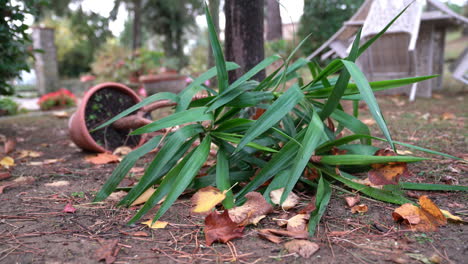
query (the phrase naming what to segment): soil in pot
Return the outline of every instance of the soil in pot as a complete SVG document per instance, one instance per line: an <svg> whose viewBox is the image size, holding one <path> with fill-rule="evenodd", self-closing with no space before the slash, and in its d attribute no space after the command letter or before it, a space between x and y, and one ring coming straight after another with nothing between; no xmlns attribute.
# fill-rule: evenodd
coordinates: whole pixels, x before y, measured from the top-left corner
<svg viewBox="0 0 468 264"><path fill-rule="evenodd" d="M97 91L89 99L85 109L85 122L88 130L92 130L101 124L135 104L135 101L127 94L118 90L110 88L105 88ZM130 136L131 129L121 130L117 130L110 126L107 127L90 133L90 134L97 144L108 150L113 150L118 147L125 145L126 146L133 147L137 146L140 140L141 136L137 135Z"/></svg>

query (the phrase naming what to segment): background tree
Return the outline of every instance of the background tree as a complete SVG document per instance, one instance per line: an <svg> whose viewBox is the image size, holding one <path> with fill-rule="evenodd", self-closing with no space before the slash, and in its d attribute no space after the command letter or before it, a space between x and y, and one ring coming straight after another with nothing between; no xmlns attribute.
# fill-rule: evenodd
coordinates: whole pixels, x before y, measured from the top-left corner
<svg viewBox="0 0 468 264"><path fill-rule="evenodd" d="M263 24L264 20L264 0L230 0L225 2L224 9L226 18L225 35L225 52L227 61L233 61L240 65L240 69L234 71L230 71L229 76L230 83L264 59L264 28ZM255 75L255 79L260 80L265 79L265 72L263 71Z"/></svg>
<svg viewBox="0 0 468 264"><path fill-rule="evenodd" d="M27 32L29 27L25 23L26 15L31 14L35 14L37 5L39 1L30 1L22 3L17 2L13 2L9 0L0 0L0 94L13 94L14 91L12 87L9 83L11 79L20 77L20 72L24 70L29 71L30 67L27 60L33 55L30 48L32 43L29 35Z"/></svg>
<svg viewBox="0 0 468 264"><path fill-rule="evenodd" d="M266 39L269 41L277 40L282 39L282 21L281 17L280 12L279 0L266 0L267 8L266 7L267 15L267 26Z"/></svg>
<svg viewBox="0 0 468 264"><path fill-rule="evenodd" d="M195 0L148 0L143 9L144 11L142 15L143 21L151 33L164 36L163 45L165 56L172 58L173 66L179 69L186 65L188 61L184 53L184 46L187 42L187 38L186 34L192 32L196 29L195 17L203 12L202 7L203 1Z"/></svg>
<svg viewBox="0 0 468 264"><path fill-rule="evenodd" d="M122 3L124 3L129 12L132 14L131 22L126 25L131 25L131 46L132 50L136 50L142 47L142 6L144 6L145 2L144 0L114 0L114 6L110 14L110 19L115 20L117 16L120 7ZM125 32L128 34L129 31Z"/></svg>
<svg viewBox="0 0 468 264"><path fill-rule="evenodd" d="M337 31L342 25L346 21L357 11L362 4L364 0L304 0L303 15L300 20L299 35L302 39L311 33L312 33L307 44L303 46L303 52L306 54L310 54Z"/></svg>

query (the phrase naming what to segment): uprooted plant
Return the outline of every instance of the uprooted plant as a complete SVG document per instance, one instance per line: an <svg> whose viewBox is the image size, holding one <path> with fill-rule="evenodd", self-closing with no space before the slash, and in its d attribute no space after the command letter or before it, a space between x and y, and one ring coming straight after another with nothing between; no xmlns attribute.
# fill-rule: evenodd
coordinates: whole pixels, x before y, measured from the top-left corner
<svg viewBox="0 0 468 264"><path fill-rule="evenodd" d="M245 196L253 191L261 192L266 200L271 203L270 192L283 188L280 204L286 199L298 182L305 184L316 194L315 210L310 213L309 231L312 235L326 208L331 196L331 184L339 182L377 200L398 204L414 203L403 196L402 189L427 189L434 190L467 189L459 186L425 185L398 182L399 177L407 174L406 163L426 160L420 157L396 155L396 145L457 159L453 156L392 140L390 133L374 96L374 91L389 89L429 79L435 76L427 76L375 82L368 82L354 62L372 43L378 39L403 12L373 38L361 45L359 32L347 58L334 60L323 69L305 59L300 59L289 65L291 56L285 60L284 65L259 82L250 79L278 59L279 55L268 57L233 83L228 83L227 72L239 67L234 63L225 61L208 11L206 11L211 44L216 60L216 66L200 76L179 94L159 93L149 97L113 118L96 129L104 127L142 107L158 100L168 100L175 103L175 113L134 130L132 134L138 135L167 129L165 134L153 137L145 144L127 155L118 166L97 195L94 201L102 201L114 191L139 158L156 148L160 148L139 181L120 202L120 205L129 206L148 189L156 187L151 197L129 222L134 223L160 202L163 202L152 221L158 220L185 190L214 186L227 194L221 204L227 209L245 202ZM359 110L357 104L364 100L385 138L372 137L369 128L357 118ZM210 150L217 152L215 165L207 170L205 176L197 177L201 168L210 157ZM263 109L264 113L255 120L241 117L247 107ZM201 85L216 74L218 79L219 90L215 91ZM314 79L305 85L297 70L302 68L309 69ZM351 173L370 172L370 184L366 185L356 179ZM342 100L351 100L355 106L352 114L345 113L341 104ZM388 142L390 149L382 150L372 145L372 140ZM192 98L203 89L209 94L206 98ZM313 171L315 177L307 177L303 170Z"/></svg>

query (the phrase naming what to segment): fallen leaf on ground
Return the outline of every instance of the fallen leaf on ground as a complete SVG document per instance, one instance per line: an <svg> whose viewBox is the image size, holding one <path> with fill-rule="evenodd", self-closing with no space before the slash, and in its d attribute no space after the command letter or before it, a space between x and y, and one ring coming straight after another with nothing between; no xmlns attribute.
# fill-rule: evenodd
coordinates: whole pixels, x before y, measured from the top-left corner
<svg viewBox="0 0 468 264"><path fill-rule="evenodd" d="M364 204L359 204L361 205L356 205L352 207L351 206L351 211L353 214L358 213L366 213L368 210L368 206Z"/></svg>
<svg viewBox="0 0 468 264"><path fill-rule="evenodd" d="M359 194L355 196L351 196L345 197L346 204L350 207L352 207L359 203L360 199L360 198Z"/></svg>
<svg viewBox="0 0 468 264"><path fill-rule="evenodd" d="M0 180L4 180L10 178L11 176L12 175L8 172L0 172Z"/></svg>
<svg viewBox="0 0 468 264"><path fill-rule="evenodd" d="M21 159L29 157L34 158L40 157L44 154L41 152L30 150L21 150L17 159Z"/></svg>
<svg viewBox="0 0 468 264"><path fill-rule="evenodd" d="M367 119L363 119L362 122L363 123L368 126L370 126L376 124L376 121L374 119L368 118Z"/></svg>
<svg viewBox="0 0 468 264"><path fill-rule="evenodd" d="M273 234L268 231L264 230L259 230L258 235L262 238L274 243L278 244L282 242L282 238Z"/></svg>
<svg viewBox="0 0 468 264"><path fill-rule="evenodd" d="M209 186L204 188L200 189L192 196L191 201L193 206L191 210L194 213L202 214L209 213L213 208L224 200L226 196L225 193L227 192L222 192L218 189L212 186Z"/></svg>
<svg viewBox="0 0 468 264"><path fill-rule="evenodd" d="M292 231L276 229L262 229L258 231L260 231L264 233L269 233L275 235L289 237L300 239L307 239L309 235L309 233L305 231Z"/></svg>
<svg viewBox="0 0 468 264"><path fill-rule="evenodd" d="M305 207L301 208L298 212L300 214L309 214L316 209L316 198L314 195L311 200Z"/></svg>
<svg viewBox="0 0 468 264"><path fill-rule="evenodd" d="M128 233L128 235L136 237L149 237L149 234L147 232L141 231L135 231L137 232Z"/></svg>
<svg viewBox="0 0 468 264"><path fill-rule="evenodd" d="M452 214L447 210L440 209L440 210L442 213L446 218L446 219L451 221L454 222L460 223L465 222L461 217L457 216L456 216Z"/></svg>
<svg viewBox="0 0 468 264"><path fill-rule="evenodd" d="M70 183L67 181L61 180L63 181L58 181L50 183L46 183L45 186L48 187L59 187L68 186Z"/></svg>
<svg viewBox="0 0 468 264"><path fill-rule="evenodd" d="M125 156L129 154L132 150L130 147L126 146L123 146L116 148L113 153L113 155L120 156Z"/></svg>
<svg viewBox="0 0 468 264"><path fill-rule="evenodd" d="M8 169L13 166L15 165L15 163L14 159L8 156L4 157L0 160L0 167L2 167Z"/></svg>
<svg viewBox="0 0 468 264"><path fill-rule="evenodd" d="M128 192L122 191L117 191L119 192L114 192L109 195L107 199L109 201L115 201L115 202L119 201L128 194L126 193Z"/></svg>
<svg viewBox="0 0 468 264"><path fill-rule="evenodd" d="M106 264L111 264L115 262L116 261L116 257L119 251L118 244L119 239L114 239L110 240L98 240L101 245L101 247L95 251L95 257L98 261L105 260Z"/></svg>
<svg viewBox="0 0 468 264"><path fill-rule="evenodd" d="M265 199L260 193L256 192L250 192L245 195L247 201L241 206L229 209L229 215L232 220L233 221L243 226L254 223L254 219L255 221L260 216L266 215L273 212L273 208Z"/></svg>
<svg viewBox="0 0 468 264"><path fill-rule="evenodd" d="M36 180L32 177L30 176L24 177L26 176L22 176L15 179L15 180L4 182L5 183L0 186L0 194L2 194L5 188L12 188L29 184L33 183Z"/></svg>
<svg viewBox="0 0 468 264"><path fill-rule="evenodd" d="M309 218L309 214L297 214L289 219L287 222L287 230L290 231L294 232L303 231L307 231L307 221Z"/></svg>
<svg viewBox="0 0 468 264"><path fill-rule="evenodd" d="M276 222L277 225L281 227L282 226L286 226L288 222L288 219L287 218L289 217L287 213L281 215L277 218L272 218L272 220Z"/></svg>
<svg viewBox="0 0 468 264"><path fill-rule="evenodd" d="M441 211L428 197L424 195L419 198L419 203L421 207L414 206L413 204L407 203L396 209L393 211L392 215L395 221L402 222L407 225L409 225L412 230L425 232L430 231L434 231L438 230L438 226L447 224L447 220Z"/></svg>
<svg viewBox="0 0 468 264"><path fill-rule="evenodd" d="M85 160L93 164L98 165L113 163L116 163L120 161L120 159L118 156L108 153L100 153L96 155L90 155L85 157Z"/></svg>
<svg viewBox="0 0 468 264"><path fill-rule="evenodd" d="M4 154L6 154L6 155L14 151L16 146L16 139L12 138L9 138L5 141L4 146Z"/></svg>
<svg viewBox="0 0 468 264"><path fill-rule="evenodd" d="M63 210L63 212L68 213L75 213L77 209L74 207L73 206L71 203L67 203Z"/></svg>
<svg viewBox="0 0 468 264"><path fill-rule="evenodd" d="M296 194L291 191L281 206L283 210L287 210L297 205L299 201L299 198ZM270 192L270 196L271 200L274 204L279 205L280 203L281 197L284 191L284 188L281 188Z"/></svg>
<svg viewBox="0 0 468 264"><path fill-rule="evenodd" d="M319 245L316 243L306 240L300 240L296 239L285 243L285 248L291 253L296 253L305 258L309 258L310 257L316 252L319 250Z"/></svg>
<svg viewBox="0 0 468 264"><path fill-rule="evenodd" d="M155 191L155 189L151 187L148 189L134 201L131 205L132 206L134 206L142 204L146 202L152 195Z"/></svg>
<svg viewBox="0 0 468 264"><path fill-rule="evenodd" d="M64 111L55 111L53 113L52 111L52 115L55 117L60 118L68 118L70 116L68 112Z"/></svg>
<svg viewBox="0 0 468 264"><path fill-rule="evenodd" d="M451 120L456 119L456 117L454 113L449 112L445 112L441 115L441 119L444 120Z"/></svg>
<svg viewBox="0 0 468 264"><path fill-rule="evenodd" d="M130 171L130 173L138 174L139 173L143 173L145 170L145 168L141 167L133 167Z"/></svg>
<svg viewBox="0 0 468 264"><path fill-rule="evenodd" d="M146 225L149 227L153 229L164 229L168 224L168 222L162 221L156 221L153 223L152 224L153 220L151 218L150 220L140 223Z"/></svg>
<svg viewBox="0 0 468 264"><path fill-rule="evenodd" d="M388 162L390 163L385 163L371 164L372 169L368 173L369 181L372 183L377 185L398 184L399 179L401 176L408 177L412 175L407 168L406 162ZM381 149L375 152L374 156L397 156L392 150L388 149Z"/></svg>
<svg viewBox="0 0 468 264"><path fill-rule="evenodd" d="M352 181L363 185L368 186L379 189L383 189L383 185L377 185L372 183L369 179L370 178L367 178L363 179L351 179Z"/></svg>
<svg viewBox="0 0 468 264"><path fill-rule="evenodd" d="M227 210L220 214L214 211L209 214L205 219L205 230L204 228L206 243L209 247L213 242L218 241L224 243L236 238L241 238L243 235L243 231L244 227L240 227L236 223L232 221Z"/></svg>

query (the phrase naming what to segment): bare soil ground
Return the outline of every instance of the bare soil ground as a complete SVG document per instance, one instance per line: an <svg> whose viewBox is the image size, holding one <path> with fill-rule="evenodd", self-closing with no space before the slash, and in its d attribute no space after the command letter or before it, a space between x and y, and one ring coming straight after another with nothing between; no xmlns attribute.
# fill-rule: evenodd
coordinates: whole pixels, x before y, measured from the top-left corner
<svg viewBox="0 0 468 264"><path fill-rule="evenodd" d="M96 251L117 242L115 263L206 263L210 262L273 263L432 263L466 263L468 234L468 226L457 223L450 223L433 233L410 232L392 220L391 213L398 206L363 198L362 202L369 206L369 211L361 215L353 215L345 205L344 198L351 190L338 185L334 188L331 202L315 236L309 239L319 244L320 250L307 260L287 252L281 244L274 244L259 238L257 230L261 228L276 227L272 219L282 213L279 209L261 221L257 227L253 226L246 228L244 237L225 244L216 243L209 247L204 243L203 218L190 215L189 194L179 200L162 219L171 223L164 229L152 230L140 224L129 226L125 224L138 208L120 208L112 201L91 205L92 199L116 165L92 165L84 160L86 154L74 146L68 138L66 120L47 115L38 117L27 116L0 120L0 134L17 138L16 151L10 155L16 159L16 165L11 171L12 179L22 176L31 176L35 179L33 183L6 189L0 196L0 263L98 263ZM380 97L380 102L395 139L433 149L461 157L467 157L467 128L465 122L467 115L466 90L443 91L432 99L419 99L414 103L408 103L405 97ZM431 156L431 160L409 166L415 176L407 181L434 183L456 182L468 186L467 165L443 158ZM412 196L426 194L439 206L467 219L468 193L454 192L436 192L416 191ZM39 157L18 159L21 150L32 150L44 153ZM56 181L68 181L70 185L59 187L45 186ZM71 203L77 209L75 213L62 212L67 203ZM138 166L142 167L152 158L149 154ZM136 231L143 231L148 236L135 236ZM372 125L376 135L380 135L376 125ZM363 115L362 120L369 119L368 115ZM49 160L49 164L40 163ZM303 193L305 197L311 194Z"/></svg>

